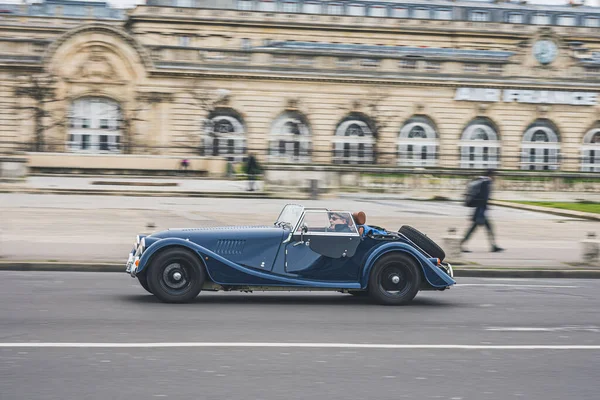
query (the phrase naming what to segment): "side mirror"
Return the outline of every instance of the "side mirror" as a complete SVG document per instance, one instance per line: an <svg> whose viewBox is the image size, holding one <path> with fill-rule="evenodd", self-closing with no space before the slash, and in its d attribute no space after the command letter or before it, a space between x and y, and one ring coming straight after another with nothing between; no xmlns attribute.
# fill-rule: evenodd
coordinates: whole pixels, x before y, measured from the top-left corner
<svg viewBox="0 0 600 400"><path fill-rule="evenodd" d="M303 223L301 227L301 232L303 233L307 233L308 231L308 225L305 223Z"/></svg>
<svg viewBox="0 0 600 400"><path fill-rule="evenodd" d="M300 242L294 244L294 246L301 245L299 244L304 244L304 234L308 232L308 225L305 223L303 223L301 227L300 234Z"/></svg>

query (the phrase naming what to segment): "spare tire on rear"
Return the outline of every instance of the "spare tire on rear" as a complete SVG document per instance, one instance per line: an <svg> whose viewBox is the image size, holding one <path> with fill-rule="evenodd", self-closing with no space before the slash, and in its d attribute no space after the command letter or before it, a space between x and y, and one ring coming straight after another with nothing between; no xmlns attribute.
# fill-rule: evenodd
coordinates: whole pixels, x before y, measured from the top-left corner
<svg viewBox="0 0 600 400"><path fill-rule="evenodd" d="M407 225L405 225L400 228L398 232L406 237L420 248L429 255L434 258L439 258L442 262L446 256L444 251L432 240L424 234L412 227Z"/></svg>

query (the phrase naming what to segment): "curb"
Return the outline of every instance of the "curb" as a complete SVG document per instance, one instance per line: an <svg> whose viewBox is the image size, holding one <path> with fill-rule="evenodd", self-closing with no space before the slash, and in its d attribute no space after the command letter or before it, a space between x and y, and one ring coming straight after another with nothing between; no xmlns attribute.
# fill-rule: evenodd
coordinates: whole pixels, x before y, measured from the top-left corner
<svg viewBox="0 0 600 400"><path fill-rule="evenodd" d="M600 279L600 268L596 269L580 269L568 270L546 269L500 268L478 268L468 267L466 268L454 267L454 273L455 277L478 277L501 278L557 278L580 279ZM14 262L4 261L0 263L0 271L40 271L63 272L118 272L125 273L125 265L113 263L69 263L47 262Z"/></svg>

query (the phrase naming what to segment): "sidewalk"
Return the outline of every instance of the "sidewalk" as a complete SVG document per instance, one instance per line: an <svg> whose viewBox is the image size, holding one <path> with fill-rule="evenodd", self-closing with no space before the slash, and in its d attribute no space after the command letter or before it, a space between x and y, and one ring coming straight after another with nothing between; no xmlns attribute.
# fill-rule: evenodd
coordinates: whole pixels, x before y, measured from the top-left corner
<svg viewBox="0 0 600 400"><path fill-rule="evenodd" d="M430 194L417 192L397 194L349 193L323 196L320 200L306 200L306 193L287 193L283 196L266 197L262 185L259 192L246 192L247 182L177 178L101 177L31 177L17 188L13 184L0 184L0 226L0 269L123 270L122 266L136 234L151 232L174 227L188 227L234 225L261 225L273 223L284 204L291 202L314 206L367 212L368 223L396 230L405 223L421 230L443 247L448 228L455 228L462 235L470 211L458 202L416 201L408 199L431 199ZM558 215L529 211L528 206L518 209L492 206L491 215L500 245L508 250L503 253L489 253L486 235L481 231L476 232L468 247L474 251L456 260L457 275L534 277L539 276L600 276L600 266L580 265L581 242L589 231L600 235L598 220L562 210ZM581 198L579 193L559 193L554 196L560 200ZM52 195L52 190L78 190L70 195ZM138 188L150 189L154 194L150 196L137 192ZM189 190L201 192L207 197L186 195ZM245 197L215 199L213 193L228 197ZM544 193L547 199L553 200L552 193ZM524 198L530 198L528 193L518 193ZM460 199L458 190L453 196ZM502 197L512 195L502 192Z"/></svg>

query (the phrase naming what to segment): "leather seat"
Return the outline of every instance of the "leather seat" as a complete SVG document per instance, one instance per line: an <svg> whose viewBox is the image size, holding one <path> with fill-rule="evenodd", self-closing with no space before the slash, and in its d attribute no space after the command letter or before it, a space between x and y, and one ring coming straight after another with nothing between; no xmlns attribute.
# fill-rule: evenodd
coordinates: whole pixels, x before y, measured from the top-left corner
<svg viewBox="0 0 600 400"><path fill-rule="evenodd" d="M352 216L354 220L357 225L364 225L366 222L366 215L363 211L359 211L352 214Z"/></svg>

